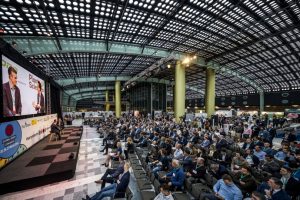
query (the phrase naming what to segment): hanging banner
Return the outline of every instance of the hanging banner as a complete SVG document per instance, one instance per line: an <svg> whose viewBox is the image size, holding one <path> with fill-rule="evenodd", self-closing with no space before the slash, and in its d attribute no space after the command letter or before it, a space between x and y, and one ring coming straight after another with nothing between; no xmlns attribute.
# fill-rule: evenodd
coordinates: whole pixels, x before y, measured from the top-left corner
<svg viewBox="0 0 300 200"><path fill-rule="evenodd" d="M51 125L56 118L57 120L57 114L51 114L53 115L48 115L31 118L13 121L8 122L0 123L0 169L13 160L25 151L48 135L50 133L50 129Z"/></svg>

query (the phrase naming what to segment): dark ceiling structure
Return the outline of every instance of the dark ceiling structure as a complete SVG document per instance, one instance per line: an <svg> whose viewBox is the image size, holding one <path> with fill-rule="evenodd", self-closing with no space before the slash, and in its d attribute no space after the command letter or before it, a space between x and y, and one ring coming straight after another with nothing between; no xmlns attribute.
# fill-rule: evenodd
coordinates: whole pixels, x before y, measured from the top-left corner
<svg viewBox="0 0 300 200"><path fill-rule="evenodd" d="M86 77L105 77L134 76L158 61L160 57L143 55L119 54L110 52L109 42L118 42L123 45L134 44L142 48L149 47L184 53L202 58L207 62L215 62L236 72L258 85L266 92L296 90L300 89L300 1L295 0L150 0L31 0L1 0L0 5L0 25L4 30L4 38L11 43L16 36L25 38L29 45L38 45L30 40L42 37L49 39L43 43L51 42L55 45L56 53L47 53L47 45L40 45L42 53L38 55L25 54L29 60L47 72L56 80L71 79L75 80L72 84L65 87L66 90L77 89L80 94L86 88L95 88L103 86L103 82L93 83L77 83L75 78ZM257 92L253 86L237 77L217 70L216 87L216 96L247 94ZM64 40L69 38L81 40L103 41L106 45L107 52L82 52L70 49L64 53ZM186 76L187 84L200 90L205 90L205 68L197 65L192 65L187 68ZM165 68L153 75L153 77L172 81L174 77L174 68ZM203 94L187 89L187 98L197 98ZM114 83L105 83L107 87Z"/></svg>

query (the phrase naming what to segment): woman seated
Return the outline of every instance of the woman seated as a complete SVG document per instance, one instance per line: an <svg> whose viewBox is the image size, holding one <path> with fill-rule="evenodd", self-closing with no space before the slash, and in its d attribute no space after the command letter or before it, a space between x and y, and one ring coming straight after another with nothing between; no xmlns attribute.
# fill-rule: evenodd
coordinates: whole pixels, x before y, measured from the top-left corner
<svg viewBox="0 0 300 200"><path fill-rule="evenodd" d="M105 197L119 198L123 198L125 197L125 193L129 183L130 179L130 175L129 171L130 165L127 163L125 163L124 166L124 172L117 181L117 182L105 187L100 191L96 193L93 197L89 197L87 194L86 199L88 200L101 200Z"/></svg>
<svg viewBox="0 0 300 200"><path fill-rule="evenodd" d="M106 162L101 165L105 165L107 168L111 159L114 160L118 160L120 155L121 155L123 151L121 146L121 142L118 142L117 145L117 151L115 152L113 152L107 155L107 156L105 161Z"/></svg>

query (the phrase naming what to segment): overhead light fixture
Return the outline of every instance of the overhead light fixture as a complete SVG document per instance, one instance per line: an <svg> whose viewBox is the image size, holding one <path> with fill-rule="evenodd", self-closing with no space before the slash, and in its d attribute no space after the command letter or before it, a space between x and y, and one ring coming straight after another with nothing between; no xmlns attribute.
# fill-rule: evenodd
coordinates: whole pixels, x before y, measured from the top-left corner
<svg viewBox="0 0 300 200"><path fill-rule="evenodd" d="M4 35L5 30L3 29L5 28L0 27L0 35Z"/></svg>
<svg viewBox="0 0 300 200"><path fill-rule="evenodd" d="M170 63L169 65L168 63L167 68L169 68L170 70L171 66Z"/></svg>
<svg viewBox="0 0 300 200"><path fill-rule="evenodd" d="M189 57L185 57L187 58L183 58L185 59L181 62L184 64L188 64L190 62L190 58Z"/></svg>

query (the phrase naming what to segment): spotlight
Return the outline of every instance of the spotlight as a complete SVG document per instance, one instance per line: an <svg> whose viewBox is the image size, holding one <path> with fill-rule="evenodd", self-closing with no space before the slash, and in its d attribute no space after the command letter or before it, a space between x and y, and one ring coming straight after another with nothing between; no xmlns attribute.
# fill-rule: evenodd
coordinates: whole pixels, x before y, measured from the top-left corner
<svg viewBox="0 0 300 200"><path fill-rule="evenodd" d="M185 57L187 58L183 58L185 59L181 62L184 64L188 64L190 62L190 58L189 57Z"/></svg>
<svg viewBox="0 0 300 200"><path fill-rule="evenodd" d="M5 28L0 27L0 35L4 35L5 30L3 29Z"/></svg>
<svg viewBox="0 0 300 200"><path fill-rule="evenodd" d="M169 65L168 63L167 68L170 69L171 67L170 63Z"/></svg>
<svg viewBox="0 0 300 200"><path fill-rule="evenodd" d="M193 59L196 59L198 57L195 55L194 54Z"/></svg>

